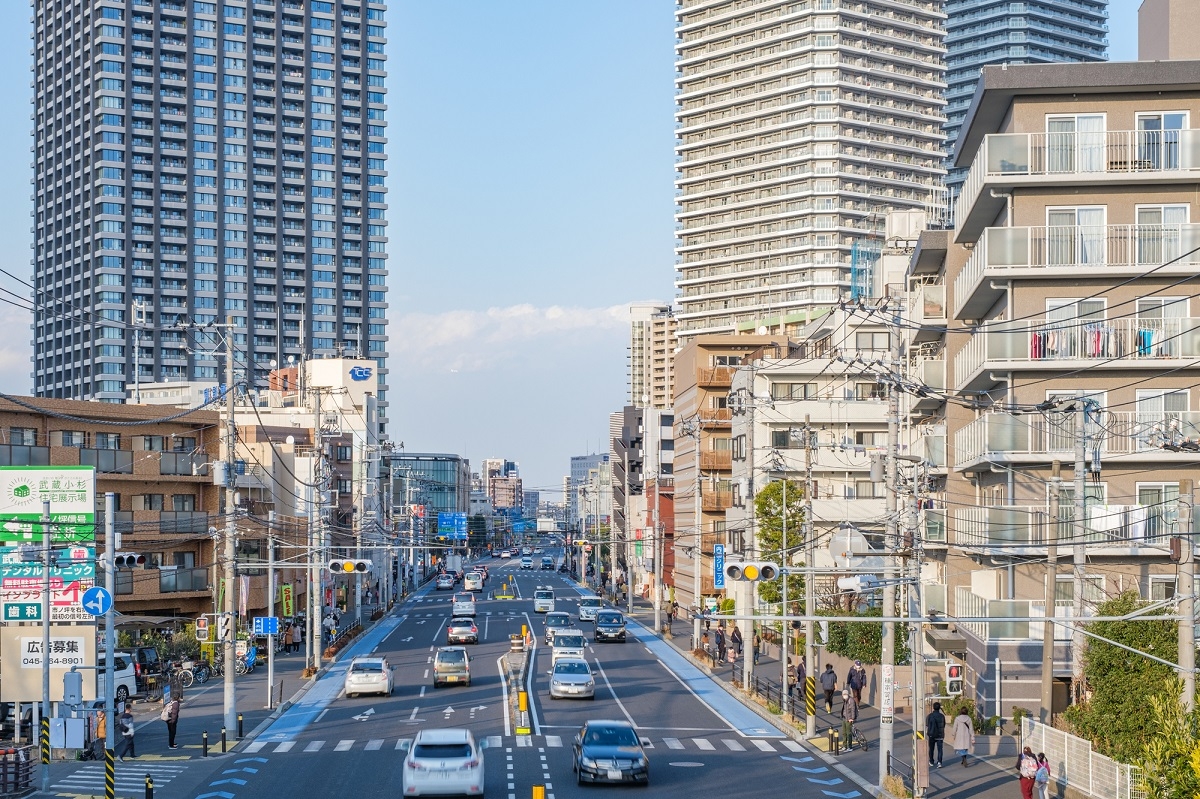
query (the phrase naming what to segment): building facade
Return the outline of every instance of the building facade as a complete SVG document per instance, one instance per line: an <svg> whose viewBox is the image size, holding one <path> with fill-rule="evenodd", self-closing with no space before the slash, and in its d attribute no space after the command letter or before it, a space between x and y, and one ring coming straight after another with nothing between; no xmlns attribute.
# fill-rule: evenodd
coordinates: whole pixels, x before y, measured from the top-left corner
<svg viewBox="0 0 1200 799"><path fill-rule="evenodd" d="M946 20L946 153L952 155L965 117L974 96L982 67L986 65L1103 61L1107 58L1107 0L1031 0L1015 3L1005 0L945 0ZM954 197L966 176L964 170L951 170L946 178L950 194Z"/></svg>
<svg viewBox="0 0 1200 799"><path fill-rule="evenodd" d="M673 378L673 364L676 345L674 314L670 306L664 303L648 302L644 303L632 303L630 307L631 327L629 358L629 402L632 406L665 409L670 407Z"/></svg>
<svg viewBox="0 0 1200 799"><path fill-rule="evenodd" d="M582 488L588 484L589 475L593 472L609 462L609 453L604 453L572 456L570 460L570 473L564 480L564 487L566 492L567 514L567 520L569 525L581 530L584 517L591 512L582 500Z"/></svg>
<svg viewBox="0 0 1200 799"><path fill-rule="evenodd" d="M385 35L384 4L365 0L264 5L247 0L147 3L112 0L36 0L34 7L34 286L39 299L35 304L33 334L35 395L123 402L126 382L225 381L213 350L221 348L212 332L176 325L231 321L239 378L256 385L289 356L349 354L371 359L386 384Z"/></svg>
<svg viewBox="0 0 1200 799"><path fill-rule="evenodd" d="M732 333L743 323L776 315L804 316L839 300L851 287L851 271L861 250L877 249L887 211L941 204L943 194L944 16L941 0L771 0L750 5L734 0L685 0L677 5L677 334L681 340L705 333Z"/></svg>

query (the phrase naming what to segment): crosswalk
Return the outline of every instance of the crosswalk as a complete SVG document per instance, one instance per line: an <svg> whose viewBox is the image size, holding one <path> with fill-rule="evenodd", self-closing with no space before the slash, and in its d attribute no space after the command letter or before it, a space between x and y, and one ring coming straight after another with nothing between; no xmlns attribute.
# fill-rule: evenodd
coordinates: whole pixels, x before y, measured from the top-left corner
<svg viewBox="0 0 1200 799"><path fill-rule="evenodd" d="M804 751L800 744L789 739L728 738L682 737L650 737L646 749L687 750L706 752L753 752L772 753L789 752L796 753ZM298 750L295 741L273 741L259 740L249 743L243 751L247 753L284 753L299 751L308 754L325 751L341 752L358 751L393 751L401 749L409 739L349 739L308 741ZM520 748L565 748L564 736L547 734L548 735L489 736L487 740L489 749L510 746Z"/></svg>
<svg viewBox="0 0 1200 799"><path fill-rule="evenodd" d="M121 795L131 795L145 790L147 774L151 777L156 788L163 786L182 774L189 764L162 764L134 759L123 762L116 762L114 771L116 791ZM50 787L53 792L81 794L103 794L105 790L104 771L104 763L94 762L81 767L69 775L52 782Z"/></svg>

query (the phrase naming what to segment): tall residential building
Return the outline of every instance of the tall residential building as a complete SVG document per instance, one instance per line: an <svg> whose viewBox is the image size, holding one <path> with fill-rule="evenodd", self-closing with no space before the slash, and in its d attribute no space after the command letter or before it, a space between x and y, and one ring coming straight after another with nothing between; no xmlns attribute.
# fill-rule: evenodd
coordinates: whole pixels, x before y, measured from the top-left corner
<svg viewBox="0 0 1200 799"><path fill-rule="evenodd" d="M564 478L564 489L566 493L567 513L567 523L582 530L582 522L591 510L582 495L583 488L588 485L589 474L599 469L609 461L609 452L575 456L570 457L570 472L568 477Z"/></svg>
<svg viewBox="0 0 1200 799"><path fill-rule="evenodd" d="M306 3L184 0L34 0L35 244L34 386L38 396L123 402L127 381L224 381L211 336L176 327L179 323L221 323L231 315L239 379L265 383L272 359L284 364L289 356L356 355L374 360L382 383L386 384L385 59L384 3L371 0L312 0Z"/></svg>
<svg viewBox="0 0 1200 799"><path fill-rule="evenodd" d="M518 465L514 462L503 459L484 459L480 474L485 483L485 489L494 508L499 509L521 508L523 504L523 488Z"/></svg>
<svg viewBox="0 0 1200 799"><path fill-rule="evenodd" d="M669 408L671 403L676 322L670 304L655 302L635 302L630 305L631 329L629 359L629 403L634 406L661 409Z"/></svg>
<svg viewBox="0 0 1200 799"><path fill-rule="evenodd" d="M1006 0L946 0L946 115L946 154L952 157L965 116L975 94L982 67L988 65L1099 61L1107 60L1107 0L1028 0L1021 2ZM950 170L946 180L950 193L956 196L965 176L965 169Z"/></svg>
<svg viewBox="0 0 1200 799"><path fill-rule="evenodd" d="M1142 0L1138 10L1138 60L1192 60L1200 58L1200 43L1195 34L1200 28L1200 5L1192 0Z"/></svg>
<svg viewBox="0 0 1200 799"><path fill-rule="evenodd" d="M814 317L850 289L852 266L862 252L878 248L887 211L940 203L943 189L944 19L941 0L769 0L750 4L737 0L682 0L677 6L677 334L682 340L704 333L734 333L740 324L777 315Z"/></svg>

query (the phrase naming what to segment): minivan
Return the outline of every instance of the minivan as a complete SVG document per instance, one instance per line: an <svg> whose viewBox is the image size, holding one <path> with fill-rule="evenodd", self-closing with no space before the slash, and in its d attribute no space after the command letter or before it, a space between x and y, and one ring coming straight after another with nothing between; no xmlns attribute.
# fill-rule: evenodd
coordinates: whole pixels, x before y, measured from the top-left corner
<svg viewBox="0 0 1200 799"><path fill-rule="evenodd" d="M474 617L476 614L476 607L475 598L472 593L460 593L454 595L452 603L452 616L469 616Z"/></svg>
<svg viewBox="0 0 1200 799"><path fill-rule="evenodd" d="M544 586L539 586L534 593L534 612L541 613L554 611L555 607L555 595L553 590Z"/></svg>
<svg viewBox="0 0 1200 799"><path fill-rule="evenodd" d="M587 596L580 599L578 616L580 621L595 621L597 613L603 604L600 598L595 596Z"/></svg>
<svg viewBox="0 0 1200 799"><path fill-rule="evenodd" d="M470 668L469 664L470 660L465 648L458 646L439 648L435 654L433 673L433 686L438 688L446 684L463 684L470 687L471 679Z"/></svg>
<svg viewBox="0 0 1200 799"><path fill-rule="evenodd" d="M464 589L469 592L482 592L484 589L483 575L478 572L469 572L464 579Z"/></svg>
<svg viewBox="0 0 1200 799"><path fill-rule="evenodd" d="M551 653L552 659L552 664L563 658L573 658L586 659L586 641L582 632L578 630L564 630L556 633L553 640Z"/></svg>

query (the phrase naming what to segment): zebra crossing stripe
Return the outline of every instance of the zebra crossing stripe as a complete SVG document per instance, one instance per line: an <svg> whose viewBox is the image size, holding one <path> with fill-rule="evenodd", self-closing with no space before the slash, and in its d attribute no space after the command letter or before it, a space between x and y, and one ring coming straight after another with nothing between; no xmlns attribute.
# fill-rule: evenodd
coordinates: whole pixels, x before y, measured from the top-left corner
<svg viewBox="0 0 1200 799"><path fill-rule="evenodd" d="M342 752L350 750L353 745L355 741L352 739L348 740L342 740L335 746L334 751L337 752Z"/></svg>
<svg viewBox="0 0 1200 799"><path fill-rule="evenodd" d="M712 751L716 749L708 740L700 738L693 739L693 742L698 748L705 751Z"/></svg>
<svg viewBox="0 0 1200 799"><path fill-rule="evenodd" d="M267 741L253 741L246 747L245 752L250 753L256 753L262 750L267 745Z"/></svg>
<svg viewBox="0 0 1200 799"><path fill-rule="evenodd" d="M380 750L384 742L384 739L373 739L368 741L365 747L365 751L371 751Z"/></svg>
<svg viewBox="0 0 1200 799"><path fill-rule="evenodd" d="M324 745L325 741L321 740L314 740L309 743L304 750L304 752L309 753L318 752Z"/></svg>
<svg viewBox="0 0 1200 799"><path fill-rule="evenodd" d="M684 749L684 745L676 738L664 738L663 740L665 745L670 749L675 750L680 750Z"/></svg>
<svg viewBox="0 0 1200 799"><path fill-rule="evenodd" d="M722 742L726 747L732 751L745 751L745 747L737 741L729 739L722 739Z"/></svg>
<svg viewBox="0 0 1200 799"><path fill-rule="evenodd" d="M759 739L753 739L752 742L760 751L769 752L775 752L776 750L767 741Z"/></svg>
<svg viewBox="0 0 1200 799"><path fill-rule="evenodd" d="M792 752L800 752L804 751L802 746L795 741L788 739L784 739L779 742L787 749Z"/></svg>
<svg viewBox="0 0 1200 799"><path fill-rule="evenodd" d="M279 753L284 753L289 751L295 746L295 741L286 741L281 743L275 748L274 752Z"/></svg>

